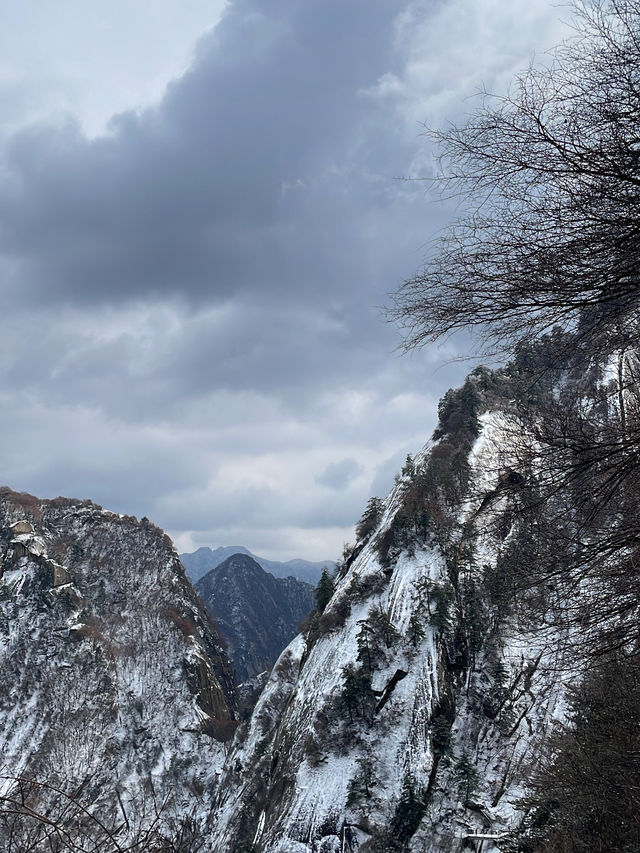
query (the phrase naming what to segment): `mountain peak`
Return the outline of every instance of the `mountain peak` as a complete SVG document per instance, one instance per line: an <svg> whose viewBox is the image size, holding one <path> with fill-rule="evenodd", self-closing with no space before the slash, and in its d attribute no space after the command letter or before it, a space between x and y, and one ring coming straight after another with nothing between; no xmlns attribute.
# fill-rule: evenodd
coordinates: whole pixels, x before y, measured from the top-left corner
<svg viewBox="0 0 640 853"><path fill-rule="evenodd" d="M154 821L148 785L171 808L183 799L193 798L194 814L199 822L210 808L205 797L194 797L194 779L203 790L214 787L225 753L217 739L227 740L234 732L234 689L228 660L182 569L170 539L150 522L109 512L90 502L64 499L42 500L6 489L0 489L0 679L4 699L0 704L0 752L3 757L3 796L11 796L11 780L18 777L33 782L28 804L33 813L51 814L54 822L68 813L76 818L78 802L65 797L64 791L85 791L87 778L100 794L94 814L111 816L135 805L139 829ZM5 848L7 824L0 821L0 847ZM105 838L103 846L92 842L92 849L112 849Z"/></svg>
<svg viewBox="0 0 640 853"><path fill-rule="evenodd" d="M234 554L242 554L250 557L266 571L277 577L285 577L292 576L307 583L316 584L319 579L324 568L335 569L335 562L328 560L314 562L295 557L285 562L271 560L256 555L244 546L221 546L215 549L205 546L199 548L194 552L181 554L180 558L188 576L194 584L210 571Z"/></svg>
<svg viewBox="0 0 640 853"><path fill-rule="evenodd" d="M229 654L239 682L245 681L272 667L281 651L297 632L297 624L314 608L314 586L291 577L277 578L265 571L255 559L247 554L237 553L229 557L196 582L195 589L202 600L209 615L215 622L228 644Z"/></svg>

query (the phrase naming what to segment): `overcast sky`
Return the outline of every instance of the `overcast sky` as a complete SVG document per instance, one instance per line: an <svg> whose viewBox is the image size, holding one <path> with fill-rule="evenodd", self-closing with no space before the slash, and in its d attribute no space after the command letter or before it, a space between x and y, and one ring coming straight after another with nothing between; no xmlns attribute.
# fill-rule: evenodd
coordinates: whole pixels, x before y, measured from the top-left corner
<svg viewBox="0 0 640 853"><path fill-rule="evenodd" d="M437 400L449 386L460 382L468 366L450 363L457 345L400 356L398 334L380 315L389 293L419 268L427 242L454 211L430 195L427 183L399 178L430 176L434 158L422 128L462 119L480 86L504 91L515 72L563 36L566 10L547 0L163 0L0 0L0 273L2 285L2 333L0 337L0 479L13 488L49 498L60 494L92 499L115 511L147 516L172 534L180 550L240 543L268 558L336 558L371 494L385 495L407 452L418 451L434 428Z"/></svg>

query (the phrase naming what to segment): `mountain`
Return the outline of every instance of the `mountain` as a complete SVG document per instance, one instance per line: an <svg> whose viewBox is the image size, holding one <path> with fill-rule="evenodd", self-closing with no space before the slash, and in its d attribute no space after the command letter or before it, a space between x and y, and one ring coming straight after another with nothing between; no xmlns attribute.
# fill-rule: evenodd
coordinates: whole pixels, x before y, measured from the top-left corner
<svg viewBox="0 0 640 853"><path fill-rule="evenodd" d="M333 561L310 562L302 559L294 559L284 562L272 561L255 555L243 546L225 546L213 550L207 547L202 547L191 553L180 554L180 558L190 579L195 583L207 573L231 556L238 553L248 555L266 571L277 577L294 577L298 579L315 585L319 579L325 567L332 571L336 568Z"/></svg>
<svg viewBox="0 0 640 853"><path fill-rule="evenodd" d="M196 582L195 589L228 645L228 651L238 682L244 682L265 671L270 670L283 649L298 632L298 624L315 606L314 587L292 577L278 578L263 570L256 560L246 554L234 553Z"/></svg>
<svg viewBox="0 0 640 853"><path fill-rule="evenodd" d="M596 359L586 338L555 330L539 341L518 346L513 361L498 371L480 367L439 402L439 427L419 455L408 459L387 499L371 499L357 527L359 539L338 567L326 604L280 654L249 719L238 724L231 671L215 628L200 605L168 539L151 523L109 513L89 502L46 500L0 490L0 751L0 846L4 849L162 849L204 853L434 853L467 849L527 851L594 849L606 826L607 850L638 850L636 779L640 774L639 702L640 529L640 391L640 361L632 349ZM234 554L200 580L197 587L229 638L230 651L247 676L258 672L283 642L308 587L270 576L247 554Z"/></svg>
<svg viewBox="0 0 640 853"><path fill-rule="evenodd" d="M203 829L224 760L225 745L235 729L234 690L230 666L217 634L195 596L169 538L147 521L115 515L88 501L42 500L4 488L0 492L0 763L0 848L9 850L45 848L29 846L49 833L53 849L120 849L143 838L160 849L162 839ZM81 846L71 847L69 831Z"/></svg>
<svg viewBox="0 0 640 853"><path fill-rule="evenodd" d="M260 853L377 852L441 853L483 845L481 849L550 850L535 844L551 814L584 830L592 814L593 791L613 814L632 800L614 779L637 776L638 709L628 697L637 695L636 632L640 595L636 566L638 509L637 443L620 441L640 411L637 360L632 352L598 363L577 339L555 332L538 343L521 347L512 363L500 370L475 369L462 388L447 393L439 406L440 422L431 444L407 463L387 500L375 505L376 517L339 570L334 593L324 612L283 651L245 729L239 731L223 780L214 830L219 852L256 848ZM593 744L578 758L575 738L567 732L570 710ZM607 701L611 689L618 698L614 707ZM547 782L535 782L544 767Z"/></svg>

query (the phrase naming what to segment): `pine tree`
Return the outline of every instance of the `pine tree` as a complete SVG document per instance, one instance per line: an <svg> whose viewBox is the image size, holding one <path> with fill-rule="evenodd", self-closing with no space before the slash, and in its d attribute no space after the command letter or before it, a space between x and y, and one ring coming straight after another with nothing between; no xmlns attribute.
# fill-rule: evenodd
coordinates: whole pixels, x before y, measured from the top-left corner
<svg viewBox="0 0 640 853"><path fill-rule="evenodd" d="M332 577L327 568L325 567L322 572L322 574L315 591L316 607L318 613L322 614L333 595L334 591L334 582Z"/></svg>
<svg viewBox="0 0 640 853"><path fill-rule="evenodd" d="M382 640L388 649L398 640L399 635L397 630L391 621L387 613L379 606L372 607L369 617L369 622L377 639Z"/></svg>
<svg viewBox="0 0 640 853"><path fill-rule="evenodd" d="M386 649L390 648L399 638L399 633L386 613L378 606L374 606L371 610L367 619L359 621L360 629L356 637L358 652L358 658L369 672L373 671L381 660L385 659Z"/></svg>
<svg viewBox="0 0 640 853"><path fill-rule="evenodd" d="M432 721L431 732L433 749L435 754L441 756L449 753L451 746L451 723L447 717L442 714L438 714Z"/></svg>
<svg viewBox="0 0 640 853"><path fill-rule="evenodd" d="M342 674L343 676L343 685L341 699L348 713L350 722L352 722L358 716L359 696L359 684L355 669L352 665L348 665L343 668Z"/></svg>
<svg viewBox="0 0 640 853"><path fill-rule="evenodd" d="M416 476L416 468L414 460L411 454L407 454L405 464L402 469L402 475L408 477L412 479Z"/></svg>
<svg viewBox="0 0 640 853"><path fill-rule="evenodd" d="M342 672L343 678L343 687L341 695L341 700L348 713L350 722L354 722L357 718L361 718L368 722L372 721L377 699L373 691L371 683L371 675L361 667L357 668L350 664L343 668Z"/></svg>
<svg viewBox="0 0 640 853"><path fill-rule="evenodd" d="M424 813L425 807L424 798L413 776L407 775L404 780L402 790L391 825L392 835L402 845L401 849L407 849L407 843L418 827Z"/></svg>
<svg viewBox="0 0 640 853"><path fill-rule="evenodd" d="M510 695L508 674L503 662L499 660L496 663L493 668L494 685L492 690L493 694L500 703L506 702Z"/></svg>
<svg viewBox="0 0 640 853"><path fill-rule="evenodd" d="M431 615L431 624L434 625L441 634L446 634L451 630L451 625L449 607L451 600L451 590L447 587L434 584L431 590L431 601L435 604L435 608Z"/></svg>
<svg viewBox="0 0 640 853"><path fill-rule="evenodd" d="M355 776L349 782L347 794L347 806L353 806L365 799L370 799L372 795L372 788L377 784L378 780L375 774L372 761L368 758L358 758L357 762L359 769Z"/></svg>
<svg viewBox="0 0 640 853"><path fill-rule="evenodd" d="M474 766L470 760L464 749L455 766L455 776L458 787L458 792L465 806L469 804L471 798L477 789L479 778Z"/></svg>
<svg viewBox="0 0 640 853"><path fill-rule="evenodd" d="M476 586L472 581L468 581L464 587L463 598L463 620L464 640L471 667L475 667L476 654L480 651L483 645L486 626L486 619L483 610L481 596Z"/></svg>
<svg viewBox="0 0 640 853"><path fill-rule="evenodd" d="M430 578L426 577L422 577L414 583L415 590L414 601L424 609L428 611L430 609L431 599L431 594L434 584Z"/></svg>
<svg viewBox="0 0 640 853"><path fill-rule="evenodd" d="M417 612L414 612L410 619L408 629L408 639L414 648L416 648L418 644L426 635L421 617L419 616Z"/></svg>
<svg viewBox="0 0 640 853"><path fill-rule="evenodd" d="M379 497L371 497L368 502L364 512L356 527L356 535L358 540L362 540L369 536L377 527L382 517L384 509L384 503Z"/></svg>
<svg viewBox="0 0 640 853"><path fill-rule="evenodd" d="M356 638L357 650L357 660L358 658L370 673L373 669L376 658L376 651L373 647L374 639L372 629L366 620L361 620L357 623L361 626Z"/></svg>

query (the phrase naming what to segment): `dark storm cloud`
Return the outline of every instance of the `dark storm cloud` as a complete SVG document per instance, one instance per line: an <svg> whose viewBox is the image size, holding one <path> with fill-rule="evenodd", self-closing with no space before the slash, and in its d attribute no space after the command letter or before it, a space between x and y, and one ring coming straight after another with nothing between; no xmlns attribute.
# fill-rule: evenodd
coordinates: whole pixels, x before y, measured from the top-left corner
<svg viewBox="0 0 640 853"><path fill-rule="evenodd" d="M398 0L328 0L306 3L291 0L269 3L268 14L257 0L234 2L219 25L200 45L192 70L171 86L159 107L139 115L126 113L113 119L111 136L88 141L75 126L29 128L12 137L6 152L6 167L11 176L2 183L0 246L19 265L21 293L82 303L161 294L180 294L195 303L248 293L260 303L292 293L294 299L312 303L325 300L329 294L363 286L363 265L377 262L364 230L363 209L383 209L393 202L393 174L403 166L398 155L384 157L382 137L372 145L376 113L361 92L392 66L392 22L404 4ZM379 169L383 161L389 186L380 183Z"/></svg>
<svg viewBox="0 0 640 853"><path fill-rule="evenodd" d="M124 113L113 119L111 136L88 140L74 124L28 127L8 140L0 186L0 236L5 304L42 313L42 305L69 306L79 314L64 330L42 317L20 322L22 332L1 364L5 382L30 382L35 392L51 400L100 406L108 415L132 422L173 417L192 400L218 390L268 393L301 410L332 385L359 387L381 372L399 338L379 317L388 292L417 266L425 226L424 193L396 180L422 143L415 128L407 135L384 103L365 93L404 60L394 41L394 22L405 7L405 0L279 0L265 5L255 0L236 0L213 31L201 40L191 70L170 86L159 106L139 114ZM107 338L83 326L80 314L144 304L171 304L179 324L160 325L152 334L129 326Z"/></svg>

